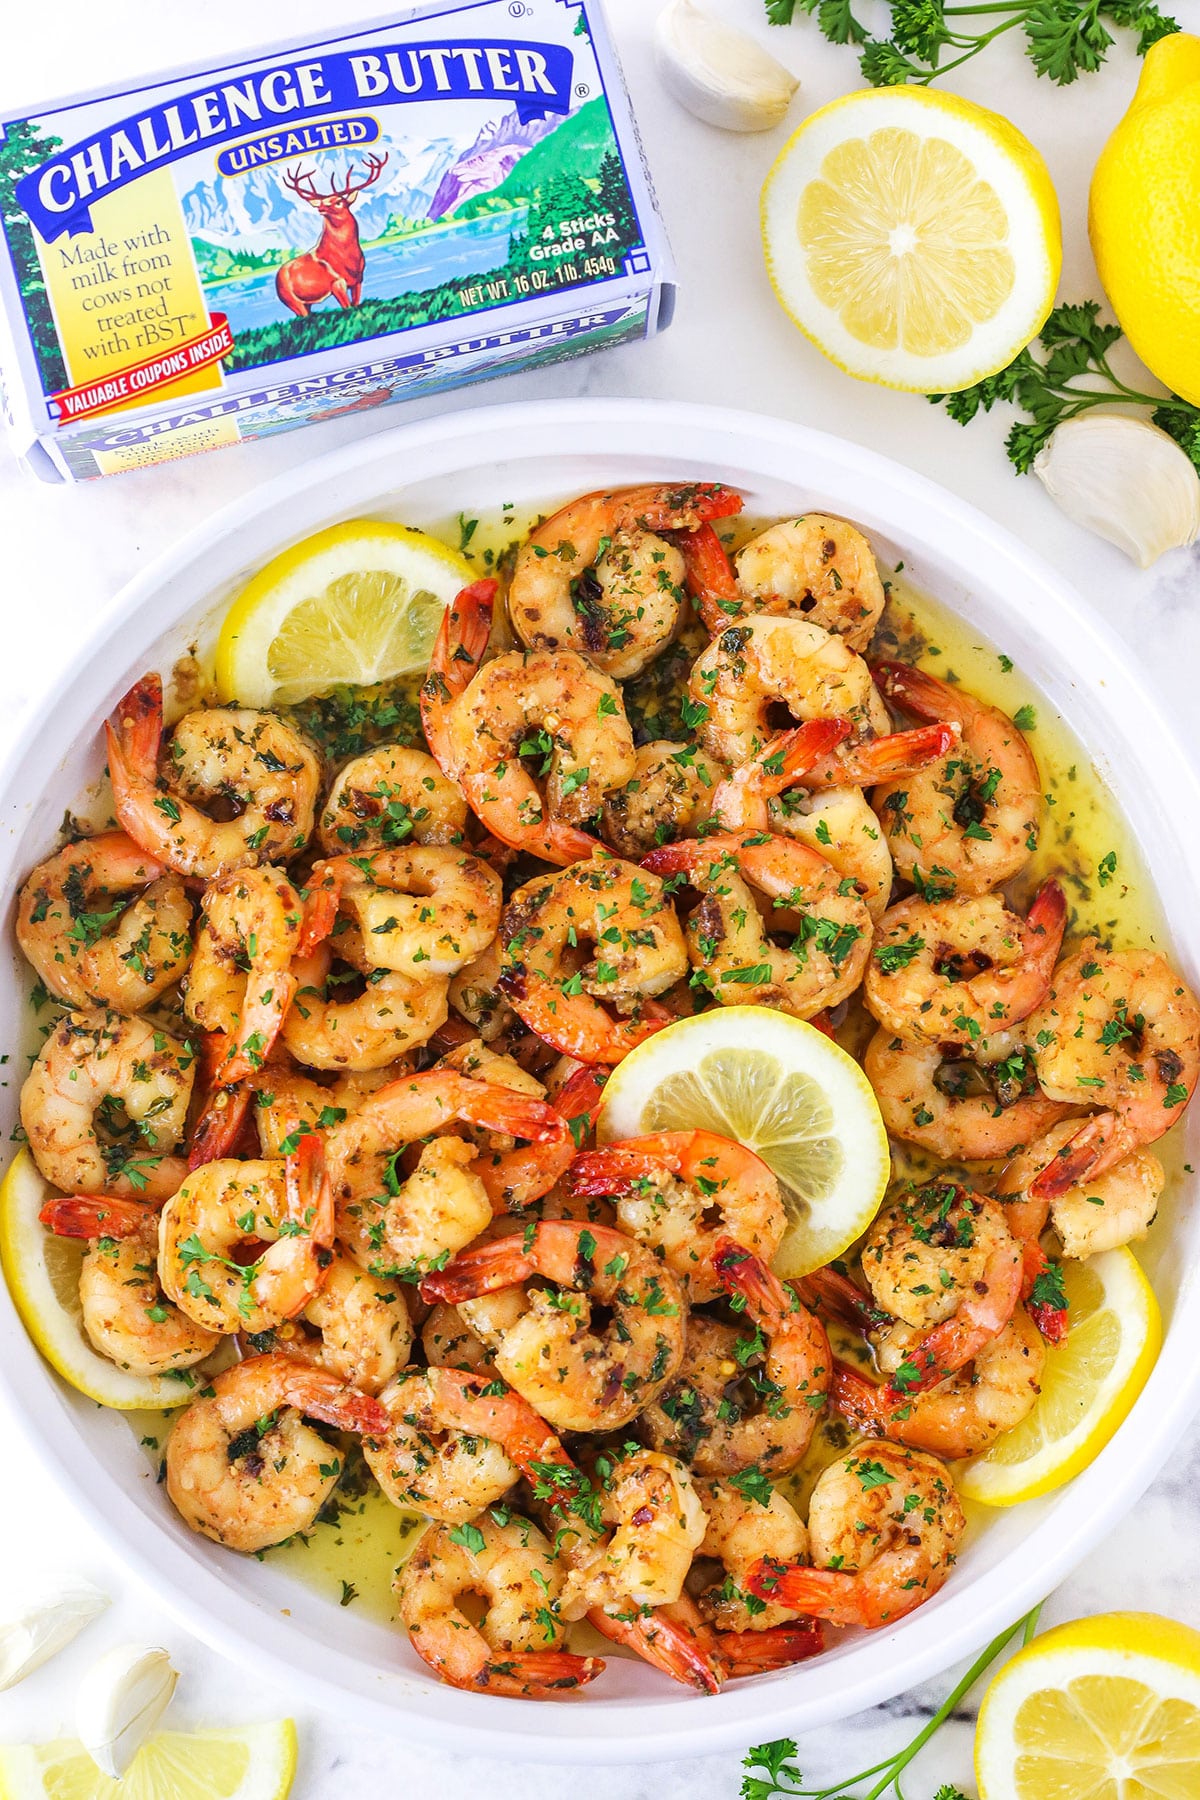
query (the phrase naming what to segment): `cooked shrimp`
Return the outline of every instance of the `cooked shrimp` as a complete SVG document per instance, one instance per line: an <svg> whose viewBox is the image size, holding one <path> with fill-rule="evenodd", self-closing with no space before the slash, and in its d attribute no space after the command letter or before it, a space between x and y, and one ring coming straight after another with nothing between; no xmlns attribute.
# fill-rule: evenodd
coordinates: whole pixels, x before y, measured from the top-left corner
<svg viewBox="0 0 1200 1800"><path fill-rule="evenodd" d="M319 943L308 956L299 958L291 968L297 982L296 996L284 1020L281 1035L289 1051L302 1063L318 1069L362 1072L387 1067L411 1049L426 1043L448 1015L447 980L443 975L418 977L382 969L358 970L363 979L361 993L340 998L347 976L334 970L335 955L346 960L354 949L351 932L342 932L335 940Z"/></svg>
<svg viewBox="0 0 1200 1800"><path fill-rule="evenodd" d="M927 673L898 662L875 664L874 676L885 694L903 711L922 720L939 720L959 725L962 739L939 763L900 782L886 781L871 797L888 838L897 872L928 895L983 895L1021 870L1036 847L1041 811L1041 784L1037 764L1021 731L1007 715Z"/></svg>
<svg viewBox="0 0 1200 1800"><path fill-rule="evenodd" d="M331 789L320 818L319 840L327 855L395 848L411 842L418 845L462 843L469 812L456 786L443 775L435 760L420 749L391 743L368 751L343 766Z"/></svg>
<svg viewBox="0 0 1200 1800"><path fill-rule="evenodd" d="M889 731L888 717L865 662L844 640L803 619L757 616L724 628L697 660L689 676L688 689L693 708L701 708L698 732L705 751L734 768L755 757L778 731L772 716L781 707L797 721L844 717L851 721L855 742Z"/></svg>
<svg viewBox="0 0 1200 1800"><path fill-rule="evenodd" d="M588 1616L588 1622L604 1636L626 1648L667 1676L704 1694L717 1694L725 1676L731 1672L721 1656L718 1635L704 1621L692 1600L685 1593L673 1604L652 1609L641 1609L630 1603L617 1611L608 1612L597 1606Z"/></svg>
<svg viewBox="0 0 1200 1800"><path fill-rule="evenodd" d="M221 1071L221 1082L232 1083L260 1070L278 1034L299 983L291 968L302 944L303 902L294 886L279 869L267 867L234 871L208 884L202 899L202 920L184 990L184 1009L188 1019L206 1033L221 1032L230 1040L228 1057Z"/></svg>
<svg viewBox="0 0 1200 1800"><path fill-rule="evenodd" d="M292 1066L273 1063L254 1083L255 1124L262 1157L285 1157L290 1142L303 1132L327 1132L343 1122L349 1114L387 1083L411 1072L408 1060L404 1058L381 1070L342 1073L326 1084Z"/></svg>
<svg viewBox="0 0 1200 1800"><path fill-rule="evenodd" d="M1155 1216L1166 1181L1164 1166L1152 1152L1140 1147L1100 1174L1091 1174L1049 1200L1037 1201L1029 1192L1035 1177L1048 1166L1079 1129L1078 1121L1062 1120L1010 1161L994 1189L994 1197L1005 1201L1005 1216L1015 1235L1024 1242L1038 1239L1049 1218L1061 1242L1065 1257L1082 1259L1144 1238Z"/></svg>
<svg viewBox="0 0 1200 1800"><path fill-rule="evenodd" d="M657 1400L646 1407L641 1428L654 1446L685 1458L699 1474L728 1477L753 1467L769 1480L795 1466L806 1453L823 1406L830 1376L830 1350L822 1324L760 1259L725 1238L715 1250L714 1265L725 1290L743 1301L748 1324L741 1330L695 1312L689 1319L685 1355L677 1374Z"/></svg>
<svg viewBox="0 0 1200 1800"><path fill-rule="evenodd" d="M614 1143L577 1157L568 1174L572 1193L616 1198L619 1227L662 1254L666 1265L679 1277L692 1305L716 1299L724 1290L713 1261L718 1241L730 1237L769 1262L782 1241L788 1223L776 1178L766 1164L750 1150L710 1131L697 1130L658 1133Z"/></svg>
<svg viewBox="0 0 1200 1800"><path fill-rule="evenodd" d="M684 555L659 533L684 530L741 510L741 496L717 484L696 483L677 486L660 485L591 493L568 503L534 531L518 553L507 598L508 615L521 641L530 651L566 649L580 653L596 668L621 681L643 671L676 635L683 599Z"/></svg>
<svg viewBox="0 0 1200 1800"><path fill-rule="evenodd" d="M779 836L758 834L745 840L729 834L664 846L646 857L643 866L658 875L681 875L703 895L684 925L692 967L703 972L709 992L723 1004L763 1004L804 1019L835 1005L858 987L871 950L871 917L858 893L822 857L802 844ZM771 909L773 930L786 934L786 943L773 942L753 891L758 889Z"/></svg>
<svg viewBox="0 0 1200 1800"><path fill-rule="evenodd" d="M341 857L317 866L316 875L328 870L337 884L343 907L355 917L374 966L401 972L415 978L454 975L484 951L493 939L499 923L502 900L501 878L481 859L451 846L433 845Z"/></svg>
<svg viewBox="0 0 1200 1800"><path fill-rule="evenodd" d="M326 1267L321 1287L299 1315L267 1333L255 1333L251 1340L255 1349L276 1349L323 1366L369 1395L378 1395L408 1361L414 1331L401 1287L366 1273L347 1256L335 1255Z"/></svg>
<svg viewBox="0 0 1200 1800"><path fill-rule="evenodd" d="M1090 938L1079 951L1059 964L1043 1004L1029 1017L1027 1029L1037 1047L1038 1080L1050 1098L1102 1107L1068 1140L1031 1184L1035 1197L1051 1199L1115 1166L1132 1152L1157 1140L1182 1114L1200 1078L1200 1002L1162 956L1148 951L1107 951Z"/></svg>
<svg viewBox="0 0 1200 1800"><path fill-rule="evenodd" d="M564 1618L577 1620L595 1609L617 1617L631 1609L653 1608L678 1600L694 1557L706 1534L706 1517L689 1470L679 1459L656 1451L626 1447L614 1458L603 1452L598 1462L600 1523L608 1529L593 1543L582 1528L569 1545L562 1533L564 1555L569 1567L560 1602Z"/></svg>
<svg viewBox="0 0 1200 1800"><path fill-rule="evenodd" d="M530 1224L524 1232L467 1250L442 1271L426 1276L421 1288L423 1298L460 1304L476 1296L540 1277L549 1285L529 1290L527 1309L498 1340L493 1359L498 1372L558 1430L602 1431L623 1428L656 1398L677 1371L683 1353L685 1304L679 1283L651 1252L612 1228L559 1221ZM599 1307L612 1314L610 1324L593 1324L593 1309Z"/></svg>
<svg viewBox="0 0 1200 1800"><path fill-rule="evenodd" d="M710 525L702 525L683 540L687 585L710 632L716 635L734 620L756 615L803 615L808 621L844 638L852 650L866 650L883 609L886 597L869 543L854 526L823 514L811 514L780 522L757 535L736 554L736 575L723 545Z"/></svg>
<svg viewBox="0 0 1200 1800"><path fill-rule="evenodd" d="M1041 885L1024 921L1008 909L999 893L931 902L913 896L888 910L880 920L863 983L863 1003L887 1030L899 1035L945 1045L976 1043L987 1034L1026 1020L1048 989L1066 925L1066 900L1058 883L1050 879Z"/></svg>
<svg viewBox="0 0 1200 1800"><path fill-rule="evenodd" d="M182 881L121 831L109 831L69 844L32 870L19 894L15 930L20 947L50 993L70 1006L102 1005L132 1014L151 1004L179 979L191 954L191 910Z"/></svg>
<svg viewBox="0 0 1200 1800"><path fill-rule="evenodd" d="M527 1026L561 1052L590 1063L615 1064L642 1039L671 1020L663 1009L646 1009L644 1003L673 985L687 974L688 957L681 928L661 880L602 851L588 861L532 881L517 890L504 911L500 934L506 956L499 986ZM590 960L574 953L585 944L595 951Z"/></svg>
<svg viewBox="0 0 1200 1800"><path fill-rule="evenodd" d="M761 1597L838 1624L874 1629L897 1622L939 1590L949 1575L965 1530L964 1513L948 1472L936 1457L883 1442L863 1441L821 1472L811 1496L808 1525L813 1567L763 1558L747 1578L747 1587Z"/></svg>
<svg viewBox="0 0 1200 1800"><path fill-rule="evenodd" d="M421 1346L429 1366L456 1368L474 1372L490 1367L490 1353L481 1338L468 1322L460 1308L443 1302L432 1307L421 1329Z"/></svg>
<svg viewBox="0 0 1200 1800"><path fill-rule="evenodd" d="M52 1186L67 1194L104 1194L160 1201L173 1194L186 1174L186 1162L174 1153L184 1137L194 1074L194 1052L186 1042L138 1017L126 1017L110 1010L81 1008L61 1018L42 1047L20 1094L21 1122L38 1169Z"/></svg>
<svg viewBox="0 0 1200 1800"><path fill-rule="evenodd" d="M249 1553L260 1551L310 1528L338 1482L343 1467L340 1452L303 1420L311 1417L337 1429L359 1433L379 1428L384 1415L380 1403L347 1385L329 1371L278 1353L249 1358L216 1376L202 1397L192 1402L176 1420L166 1445L166 1479L168 1495L188 1525L228 1548Z"/></svg>
<svg viewBox="0 0 1200 1800"><path fill-rule="evenodd" d="M1036 1404L1045 1356L1044 1340L1024 1309L1019 1306L1001 1333L984 1346L967 1366L937 1385L920 1393L897 1395L890 1382L874 1383L852 1366L835 1361L831 1398L833 1407L857 1429L951 1460L979 1454L1028 1416ZM914 1332L898 1324L879 1336L877 1355L883 1372L890 1374L909 1360Z"/></svg>
<svg viewBox="0 0 1200 1800"><path fill-rule="evenodd" d="M483 580L462 591L443 619L420 700L426 738L443 772L458 784L473 810L496 839L561 866L589 856L598 844L577 826L598 812L607 793L625 784L636 772L632 734L616 684L571 651L508 652L483 665L496 583ZM538 758L545 797L522 757Z"/></svg>
<svg viewBox="0 0 1200 1800"><path fill-rule="evenodd" d="M302 1312L321 1287L333 1237L333 1203L319 1138L306 1134L285 1164L265 1161L216 1161L193 1172L163 1209L160 1228L159 1279L172 1301L201 1325L227 1332L262 1332ZM243 1263L233 1253L248 1245L259 1245L259 1255Z"/></svg>
<svg viewBox="0 0 1200 1800"><path fill-rule="evenodd" d="M694 835L710 818L714 790L724 778L724 770L694 745L666 740L653 740L637 749L633 778L607 795L602 806L602 833L605 840L618 854L636 860L659 844Z"/></svg>
<svg viewBox="0 0 1200 1800"><path fill-rule="evenodd" d="M894 876L890 852L876 817L859 787L849 786L813 791L799 786L782 792L769 806L767 830L795 839L823 857L844 880L851 880L874 922L879 920L889 904Z"/></svg>
<svg viewBox="0 0 1200 1800"><path fill-rule="evenodd" d="M525 1203L549 1189L564 1171L574 1150L569 1125L555 1109L527 1094L441 1069L402 1077L370 1095L327 1135L327 1150L335 1198L338 1239L365 1269L383 1275L426 1269L440 1257L464 1248L490 1223L494 1205L502 1209L510 1200ZM525 1141L528 1149L490 1150L456 1136L433 1136L457 1122ZM410 1145L421 1145L415 1167L406 1176L397 1169L398 1154Z"/></svg>
<svg viewBox="0 0 1200 1800"><path fill-rule="evenodd" d="M41 1222L58 1235L90 1240L80 1268L79 1291L83 1328L97 1352L134 1374L159 1375L189 1368L210 1355L221 1341L218 1333L205 1329L169 1301L159 1284L156 1267L159 1218L154 1208L136 1202L76 1197L51 1200L40 1211Z"/></svg>
<svg viewBox="0 0 1200 1800"><path fill-rule="evenodd" d="M775 1602L765 1602L750 1594L745 1584L750 1570L763 1556L771 1555L786 1563L801 1563L808 1559L808 1535L802 1519L785 1496L767 1483L755 1484L750 1494L726 1480L702 1479L695 1486L708 1523L698 1557L720 1564L724 1578L697 1592L700 1613L722 1632L765 1632L796 1619L796 1610Z"/></svg>
<svg viewBox="0 0 1200 1800"><path fill-rule="evenodd" d="M163 693L159 676L147 675L121 700L113 723L105 726L109 770L118 820L136 844L181 875L211 879L234 869L288 858L304 847L312 828L320 776L319 758L298 735L275 714L235 708L202 709L186 714L174 727L166 753L162 755ZM205 808L218 806L233 817L213 817Z"/></svg>
<svg viewBox="0 0 1200 1800"><path fill-rule="evenodd" d="M891 1375L892 1396L916 1393L962 1367L1005 1328L1021 1296L1022 1248L1007 1227L1001 1205L954 1182L932 1181L923 1186L907 1188L882 1208L869 1230L862 1252L863 1272L877 1307L921 1334L904 1363Z"/></svg>
<svg viewBox="0 0 1200 1800"><path fill-rule="evenodd" d="M563 1570L550 1542L529 1520L511 1515L503 1525L484 1513L469 1531L441 1524L426 1533L395 1579L400 1615L416 1651L450 1686L519 1698L548 1699L583 1686L604 1670L603 1659L575 1655L561 1648L566 1633L557 1609ZM459 1601L468 1594L480 1597L487 1608L477 1624L460 1608Z"/></svg>
<svg viewBox="0 0 1200 1800"><path fill-rule="evenodd" d="M869 1041L862 1064L874 1092L889 1135L951 1161L989 1160L1009 1155L1019 1146L1041 1137L1068 1109L1046 1097L1039 1087L1033 1050L1019 1032L993 1032L966 1047L898 1038L882 1026Z"/></svg>
<svg viewBox="0 0 1200 1800"><path fill-rule="evenodd" d="M502 1382L447 1366L403 1369L380 1396L391 1420L386 1431L364 1438L363 1453L384 1492L397 1507L415 1509L445 1523L460 1524L474 1518L505 1495L523 1473L535 1485L544 1479L546 1470L574 1470L556 1437L528 1404Z"/></svg>

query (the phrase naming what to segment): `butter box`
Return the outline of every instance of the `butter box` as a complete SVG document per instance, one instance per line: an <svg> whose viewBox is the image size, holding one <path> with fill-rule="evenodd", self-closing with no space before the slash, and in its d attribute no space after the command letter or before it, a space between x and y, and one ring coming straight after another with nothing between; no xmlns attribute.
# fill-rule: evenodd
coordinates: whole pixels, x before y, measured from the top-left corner
<svg viewBox="0 0 1200 1800"><path fill-rule="evenodd" d="M41 478L76 480L111 474L418 396L653 334L668 323L675 295L670 257L626 93L598 0L429 0L319 42L290 43L221 67L177 72L124 92L95 93L0 120L0 290L6 406L18 451Z"/></svg>

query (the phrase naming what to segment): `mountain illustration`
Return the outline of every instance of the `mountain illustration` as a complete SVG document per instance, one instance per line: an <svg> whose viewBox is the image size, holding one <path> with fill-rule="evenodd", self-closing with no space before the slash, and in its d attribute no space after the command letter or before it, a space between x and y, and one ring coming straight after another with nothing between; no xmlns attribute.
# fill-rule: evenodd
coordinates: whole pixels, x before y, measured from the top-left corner
<svg viewBox="0 0 1200 1800"><path fill-rule="evenodd" d="M218 177L197 183L181 197L190 236L229 251L260 256L309 248L319 227L315 209L302 203L283 185L282 176L300 166L311 173L315 165L317 186L327 188L333 178L344 179L355 159L341 152L274 164L237 177ZM356 201L355 212L364 242L383 235L395 217L410 220L426 217L444 174L462 153L462 145L445 138L426 142L392 144L384 172ZM356 164L361 175L361 157Z"/></svg>
<svg viewBox="0 0 1200 1800"><path fill-rule="evenodd" d="M554 117L535 119L522 123L515 110L499 120L487 122L473 143L444 173L429 208L428 217L437 221L468 200L491 192L501 184L524 155L559 125L560 121Z"/></svg>

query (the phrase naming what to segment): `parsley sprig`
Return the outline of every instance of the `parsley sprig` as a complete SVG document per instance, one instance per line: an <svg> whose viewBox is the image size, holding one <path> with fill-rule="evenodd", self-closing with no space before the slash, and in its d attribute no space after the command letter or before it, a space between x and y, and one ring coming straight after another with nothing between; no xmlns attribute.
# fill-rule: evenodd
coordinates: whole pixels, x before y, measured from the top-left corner
<svg viewBox="0 0 1200 1800"><path fill-rule="evenodd" d="M740 1792L743 1800L770 1800L777 1794L792 1800L881 1800L887 1795L906 1800L899 1780L909 1765L950 1716L977 1681L1019 1633L1024 1646L1035 1636L1041 1604L990 1641L926 1724L903 1749L881 1762L824 1786L807 1786L796 1762L797 1746L794 1740L782 1739L752 1748L743 1759L743 1767L750 1771L743 1777ZM933 1800L966 1800L959 1789L948 1783L939 1789ZM858 1784L869 1782L873 1784L859 1791Z"/></svg>
<svg viewBox="0 0 1200 1800"><path fill-rule="evenodd" d="M1012 402L1031 416L1014 424L1006 440L1007 454L1019 473L1026 473L1058 424L1102 405L1150 408L1153 422L1171 435L1200 470L1200 409L1180 397L1145 394L1125 383L1112 368L1108 353L1123 335L1119 326L1100 322L1098 301L1060 305L1051 312L1039 336L1004 369L977 384L951 394L932 394L927 397L935 404L944 404L951 418L964 425L999 402Z"/></svg>
<svg viewBox="0 0 1200 1800"><path fill-rule="evenodd" d="M1025 51L1037 73L1063 86L1101 67L1114 40L1105 22L1138 32L1138 53L1143 54L1158 40L1179 30L1178 23L1150 0L978 0L977 4L947 5L944 0L891 0L891 36L877 39L854 13L852 0L765 0L768 21L788 25L800 12L816 17L821 33L832 42L859 47L861 73L872 86L928 84L969 61L1001 35L1018 28L1024 33Z"/></svg>

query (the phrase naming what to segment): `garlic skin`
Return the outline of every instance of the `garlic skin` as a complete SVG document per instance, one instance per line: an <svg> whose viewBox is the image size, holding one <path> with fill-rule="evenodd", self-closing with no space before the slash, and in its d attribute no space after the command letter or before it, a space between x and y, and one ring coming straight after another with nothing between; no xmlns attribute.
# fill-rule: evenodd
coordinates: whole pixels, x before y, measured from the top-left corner
<svg viewBox="0 0 1200 1800"><path fill-rule="evenodd" d="M85 1749L102 1772L115 1779L122 1777L171 1700L179 1677L165 1648L126 1643L108 1652L93 1665L79 1687L76 1700L76 1732Z"/></svg>
<svg viewBox="0 0 1200 1800"><path fill-rule="evenodd" d="M675 99L703 122L728 130L747 132L767 130L781 121L800 82L748 35L705 12L691 0L669 0L656 22L654 37L657 68L665 86Z"/></svg>
<svg viewBox="0 0 1200 1800"><path fill-rule="evenodd" d="M110 1605L108 1596L85 1578L54 1574L8 1595L0 1603L0 1692L12 1687L61 1650Z"/></svg>
<svg viewBox="0 0 1200 1800"><path fill-rule="evenodd" d="M1200 475L1181 447L1164 431L1144 419L1113 413L1091 412L1059 424L1033 462L1033 471L1064 514L1122 549L1139 567L1146 568L1168 550L1193 543L1200 532Z"/></svg>

